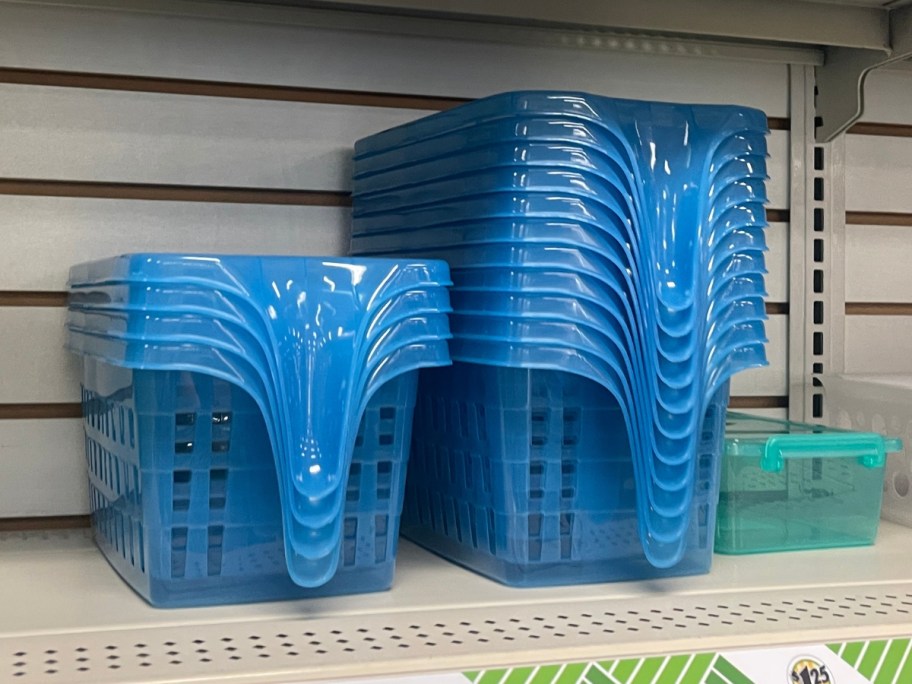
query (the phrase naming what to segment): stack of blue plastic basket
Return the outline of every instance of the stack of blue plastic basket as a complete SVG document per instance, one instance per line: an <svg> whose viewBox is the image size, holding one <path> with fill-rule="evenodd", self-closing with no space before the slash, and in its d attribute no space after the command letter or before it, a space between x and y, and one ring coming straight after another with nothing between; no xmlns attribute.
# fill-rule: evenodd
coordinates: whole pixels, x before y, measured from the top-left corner
<svg viewBox="0 0 912 684"><path fill-rule="evenodd" d="M618 100L578 93L522 92L489 97L358 141L355 154L353 254L443 258L450 263L453 280L453 368L425 374L419 390L412 468L407 487L404 533L428 547L497 579L518 585L606 580L708 571L711 557L722 427L731 374L764 363L764 294L766 119L760 111L728 106L693 106Z"/></svg>
<svg viewBox="0 0 912 684"><path fill-rule="evenodd" d="M114 567L151 603L167 606L235 602L385 589L392 579L418 369L448 364L448 268L441 262L389 260L139 254L85 264L71 269L68 346L84 357L83 401L93 517L99 543Z"/></svg>

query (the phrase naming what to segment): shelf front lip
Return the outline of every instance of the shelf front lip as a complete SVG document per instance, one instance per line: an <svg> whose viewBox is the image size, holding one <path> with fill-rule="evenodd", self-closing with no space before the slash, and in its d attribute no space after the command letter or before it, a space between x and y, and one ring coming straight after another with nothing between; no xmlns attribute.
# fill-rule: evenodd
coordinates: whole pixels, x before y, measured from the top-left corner
<svg viewBox="0 0 912 684"><path fill-rule="evenodd" d="M446 672L697 652L716 652L785 645L912 636L912 578L908 578L908 529L887 523L881 531L881 544L869 548L716 559L716 572L707 576L621 584L589 585L543 590L510 590L454 566L404 543L398 581L392 592L356 597L192 610L156 610L148 607L123 584L82 532L0 534L0 644L0 681L14 681L14 663L27 662L30 675L52 658L67 684L162 680L216 681L229 670L237 682L281 682ZM77 657L89 657L93 668L79 673ZM118 655L116 671L105 668L109 655Z"/></svg>
<svg viewBox="0 0 912 684"><path fill-rule="evenodd" d="M633 3L605 3L598 0L581 0L571 3L530 2L526 0L438 0L430 11L425 0L324 0L320 3L287 1L283 4L313 5L413 16L569 29L623 30L804 45L850 47L889 51L891 43L887 10L883 8L783 0L651 0Z"/></svg>

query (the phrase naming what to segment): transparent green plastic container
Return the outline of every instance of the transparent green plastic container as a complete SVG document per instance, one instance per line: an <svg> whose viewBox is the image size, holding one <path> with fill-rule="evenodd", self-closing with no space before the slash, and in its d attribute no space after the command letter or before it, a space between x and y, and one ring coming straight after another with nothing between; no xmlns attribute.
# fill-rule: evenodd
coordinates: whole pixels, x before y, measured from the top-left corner
<svg viewBox="0 0 912 684"><path fill-rule="evenodd" d="M715 543L715 552L726 554L742 554L865 545L874 543L879 524L886 454L902 449L901 441L872 433L863 433L728 412L727 418Z"/></svg>

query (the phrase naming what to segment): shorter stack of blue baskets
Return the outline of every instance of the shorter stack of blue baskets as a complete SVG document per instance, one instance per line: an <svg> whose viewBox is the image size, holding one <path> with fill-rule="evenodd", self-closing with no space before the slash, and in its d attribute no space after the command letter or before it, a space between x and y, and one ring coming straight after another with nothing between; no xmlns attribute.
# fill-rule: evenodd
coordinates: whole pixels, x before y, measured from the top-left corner
<svg viewBox="0 0 912 684"><path fill-rule="evenodd" d="M71 269L67 346L84 358L83 401L92 511L97 541L114 568L146 599L157 606L188 606L383 590L392 584L418 368L448 365L448 269L443 262L363 259L137 254L81 265Z"/></svg>
<svg viewBox="0 0 912 684"><path fill-rule="evenodd" d="M611 99L582 93L518 92L486 98L358 141L355 152L353 254L447 259L453 275L453 367L422 375L403 529L408 537L473 569L513 585L570 583L707 572L711 561L722 432L730 375L741 369L765 364L764 295L766 119L762 112L738 107L676 105Z"/></svg>

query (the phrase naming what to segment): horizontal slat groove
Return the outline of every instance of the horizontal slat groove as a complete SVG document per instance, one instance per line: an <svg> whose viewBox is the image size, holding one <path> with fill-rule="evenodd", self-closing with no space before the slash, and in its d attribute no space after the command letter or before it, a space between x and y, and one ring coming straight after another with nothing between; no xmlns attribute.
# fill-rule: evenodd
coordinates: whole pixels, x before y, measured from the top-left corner
<svg viewBox="0 0 912 684"><path fill-rule="evenodd" d="M66 516L21 517L17 518L0 518L0 532L32 531L39 530L70 529L86 528L91 526L91 520L89 515L72 515Z"/></svg>
<svg viewBox="0 0 912 684"><path fill-rule="evenodd" d="M789 315L789 302L766 302L765 305L766 313L769 315Z"/></svg>
<svg viewBox="0 0 912 684"><path fill-rule="evenodd" d="M56 419L79 418L83 415L80 403L26 403L24 404L0 404L0 420L45 419Z"/></svg>
<svg viewBox="0 0 912 684"><path fill-rule="evenodd" d="M789 396L734 396L730 398L729 409L756 409L779 408L788 408L789 404Z"/></svg>
<svg viewBox="0 0 912 684"><path fill-rule="evenodd" d="M11 68L0 68L0 83L13 84L187 95L357 106L412 109L438 111L469 102L471 98L431 96L416 94L268 85L189 79L137 76L124 76L111 74ZM783 117L767 117L770 130L790 130L790 119Z"/></svg>
<svg viewBox="0 0 912 684"><path fill-rule="evenodd" d="M173 201L308 206L351 207L351 194L345 191L290 190L230 187L98 182L0 178L0 195L21 195L164 201ZM767 221L774 223L785 223L789 221L789 209L766 209ZM911 222L912 215L908 215Z"/></svg>
<svg viewBox="0 0 912 684"><path fill-rule="evenodd" d="M768 117L768 126L770 130L777 130L790 131L790 119L783 117Z"/></svg>
<svg viewBox="0 0 912 684"><path fill-rule="evenodd" d="M16 306L61 307L67 305L67 292L56 292L8 291L0 291L0 306ZM789 311L789 304L785 302L766 302L765 306L767 315L787 315Z"/></svg>
<svg viewBox="0 0 912 684"><path fill-rule="evenodd" d="M883 123L869 122L861 122L853 125L847 132L850 134L876 136L901 137L912 137L912 125L906 124Z"/></svg>
<svg viewBox="0 0 912 684"><path fill-rule="evenodd" d="M286 190L230 187L127 183L94 182L0 178L0 195L20 195L140 200L261 204L345 207L352 203L349 192L337 191Z"/></svg>
<svg viewBox="0 0 912 684"><path fill-rule="evenodd" d="M912 303L904 302L847 302L845 305L845 315L892 316L912 316Z"/></svg>
<svg viewBox="0 0 912 684"><path fill-rule="evenodd" d="M67 301L67 293L58 291L8 291L0 290L0 306L11 307L56 307L65 306Z"/></svg>
<svg viewBox="0 0 912 684"><path fill-rule="evenodd" d="M912 227L912 213L892 212L854 211L846 211L846 225L874 225L897 226L908 226Z"/></svg>
<svg viewBox="0 0 912 684"><path fill-rule="evenodd" d="M0 404L0 419L49 419L78 418L82 416L81 407L79 403L48 403L44 404ZM731 400L731 408L777 408L788 407L788 397L778 396L733 396Z"/></svg>
<svg viewBox="0 0 912 684"><path fill-rule="evenodd" d="M766 217L768 222L775 223L787 223L790 219L790 213L788 209L782 209L766 208Z"/></svg>
<svg viewBox="0 0 912 684"><path fill-rule="evenodd" d="M123 91L296 102L308 103L429 110L443 110L468 102L470 99L393 93L267 85L171 78L130 76L77 72L68 72L7 68L0 68L0 83Z"/></svg>

